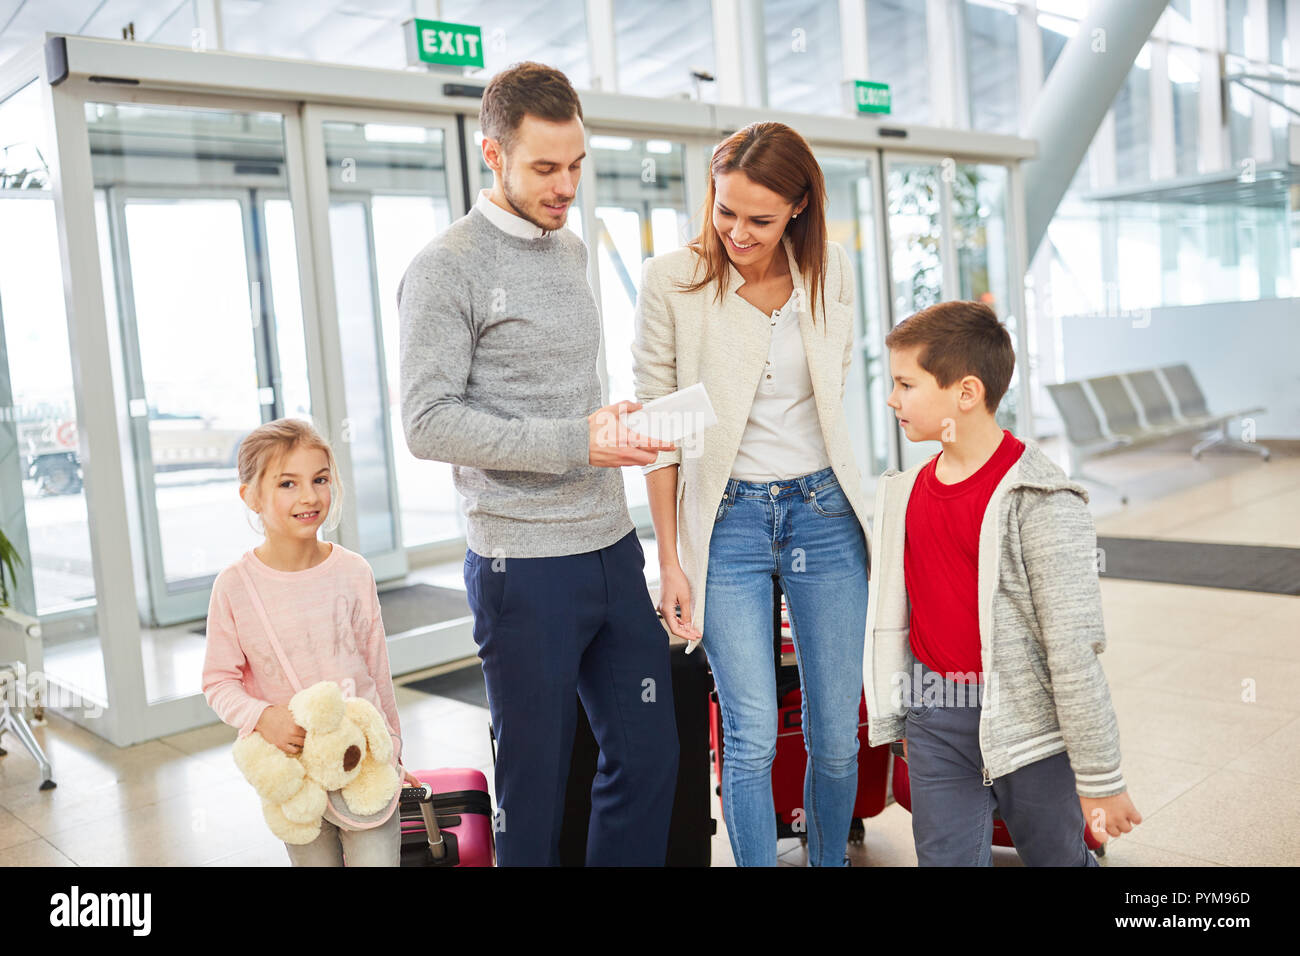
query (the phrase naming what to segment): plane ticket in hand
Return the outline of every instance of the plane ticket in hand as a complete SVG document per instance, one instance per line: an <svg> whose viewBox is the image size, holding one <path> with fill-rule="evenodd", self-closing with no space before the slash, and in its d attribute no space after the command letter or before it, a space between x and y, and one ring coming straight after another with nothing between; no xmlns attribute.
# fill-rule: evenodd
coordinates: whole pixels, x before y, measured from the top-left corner
<svg viewBox="0 0 1300 956"><path fill-rule="evenodd" d="M626 427L633 432L658 440L675 442L696 436L712 425L717 423L717 418L703 383L697 383L645 404L641 409L626 415Z"/></svg>

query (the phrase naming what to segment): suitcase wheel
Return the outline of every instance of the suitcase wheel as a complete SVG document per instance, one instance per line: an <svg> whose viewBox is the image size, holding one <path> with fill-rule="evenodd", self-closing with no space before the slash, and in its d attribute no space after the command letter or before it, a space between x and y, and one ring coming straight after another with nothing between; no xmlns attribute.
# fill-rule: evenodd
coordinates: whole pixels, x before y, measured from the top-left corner
<svg viewBox="0 0 1300 956"><path fill-rule="evenodd" d="M864 841L865 832L864 821L855 817L851 822L848 838L848 843L854 845L861 845Z"/></svg>

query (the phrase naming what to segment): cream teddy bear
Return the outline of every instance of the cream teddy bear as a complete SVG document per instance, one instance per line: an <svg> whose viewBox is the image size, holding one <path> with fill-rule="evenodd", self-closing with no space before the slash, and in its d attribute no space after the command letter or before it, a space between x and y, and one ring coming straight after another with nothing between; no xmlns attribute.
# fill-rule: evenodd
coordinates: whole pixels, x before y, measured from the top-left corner
<svg viewBox="0 0 1300 956"><path fill-rule="evenodd" d="M310 844L319 834L329 791L339 790L348 809L358 816L374 815L388 806L401 781L391 763L392 741L381 713L371 704L362 698L344 698L338 683L322 681L295 694L288 706L297 724L307 732L300 756L290 756L255 731L235 742L232 753L236 764L262 799L264 817L273 834L290 845Z"/></svg>

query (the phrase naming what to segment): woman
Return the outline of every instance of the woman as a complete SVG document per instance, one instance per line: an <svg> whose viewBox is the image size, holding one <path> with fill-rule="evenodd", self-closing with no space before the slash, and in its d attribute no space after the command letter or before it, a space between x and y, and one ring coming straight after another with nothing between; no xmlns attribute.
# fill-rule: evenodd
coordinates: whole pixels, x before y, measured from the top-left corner
<svg viewBox="0 0 1300 956"><path fill-rule="evenodd" d="M645 470L661 565L660 610L674 635L703 642L717 683L726 743L722 780L723 811L737 865L776 865L776 824L771 778L778 722L771 626L771 576L778 573L787 600L803 692L802 719L808 762L803 795L810 865L842 865L857 787L857 726L867 599L867 508L841 402L853 341L853 283L846 251L826 241L825 188L820 168L804 138L782 123L753 123L724 140L713 153L703 229L687 247L647 261L637 305L634 376L637 399L644 402L703 381L718 418L694 448L664 453Z"/></svg>

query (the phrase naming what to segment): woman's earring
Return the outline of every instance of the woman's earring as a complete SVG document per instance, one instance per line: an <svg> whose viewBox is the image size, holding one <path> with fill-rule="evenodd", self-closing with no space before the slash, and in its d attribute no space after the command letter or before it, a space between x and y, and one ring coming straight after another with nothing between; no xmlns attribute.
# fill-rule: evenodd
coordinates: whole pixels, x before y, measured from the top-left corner
<svg viewBox="0 0 1300 956"><path fill-rule="evenodd" d="M792 219L797 219L798 215L798 213L794 213L792 217Z"/></svg>

